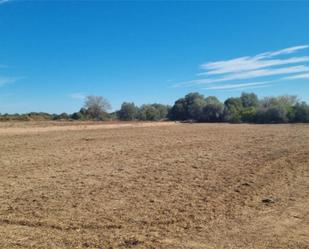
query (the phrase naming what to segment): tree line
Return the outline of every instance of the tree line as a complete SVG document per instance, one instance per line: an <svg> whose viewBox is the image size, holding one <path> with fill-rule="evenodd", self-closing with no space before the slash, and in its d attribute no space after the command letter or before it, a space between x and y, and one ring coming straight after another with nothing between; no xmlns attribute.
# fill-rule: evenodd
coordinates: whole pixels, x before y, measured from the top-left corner
<svg viewBox="0 0 309 249"><path fill-rule="evenodd" d="M254 93L242 93L240 97L231 97L222 102L215 96L205 96L196 92L186 94L183 98L176 100L173 106L156 103L138 106L131 102L123 102L120 109L114 112L109 112L111 106L108 100L101 96L87 96L83 107L77 112L71 114L63 113L59 114L37 113L34 112L26 114L0 114L0 121L15 120L116 120L130 121L137 120L148 121L169 120L179 121L202 122L259 123L294 123L298 122L309 123L309 105L305 102L300 101L296 96L287 95L275 97L265 97L261 99Z"/></svg>
<svg viewBox="0 0 309 249"><path fill-rule="evenodd" d="M222 103L214 96L205 97L201 94L197 93L189 93L183 98L177 100L169 113L169 119L174 120L194 120L198 122L224 122L239 123L243 122L250 123L280 123L309 122L309 106L304 102L299 101L296 96L287 95L275 97L266 97L259 99L257 95L253 93L242 93L240 97L232 97L227 99Z"/></svg>

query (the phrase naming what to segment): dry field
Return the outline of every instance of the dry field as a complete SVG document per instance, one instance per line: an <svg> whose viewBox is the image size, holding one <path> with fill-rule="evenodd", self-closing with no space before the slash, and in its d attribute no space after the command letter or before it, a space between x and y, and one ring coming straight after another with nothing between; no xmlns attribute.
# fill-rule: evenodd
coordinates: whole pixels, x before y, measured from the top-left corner
<svg viewBox="0 0 309 249"><path fill-rule="evenodd" d="M21 248L111 248L178 249L187 248L198 249L255 249L282 248L309 249L309 125L239 125L217 124L135 123L100 125L82 123L58 125L54 123L10 123L0 125L0 248L8 249Z"/></svg>

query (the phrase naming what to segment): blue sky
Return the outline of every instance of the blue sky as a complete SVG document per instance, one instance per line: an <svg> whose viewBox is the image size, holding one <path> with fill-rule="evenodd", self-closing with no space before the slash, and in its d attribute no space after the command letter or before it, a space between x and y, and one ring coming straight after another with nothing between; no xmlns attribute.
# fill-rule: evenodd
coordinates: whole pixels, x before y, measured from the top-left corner
<svg viewBox="0 0 309 249"><path fill-rule="evenodd" d="M22 113L31 111L62 112L75 112L83 105L83 96L92 94L105 96L111 103L114 109L118 109L123 101L133 101L138 104L157 102L171 104L178 98L189 92L198 91L206 95L216 95L222 100L230 96L239 96L242 91L255 92L260 96L290 94L297 95L303 100L309 102L309 1L273 1L250 2L242 1L215 2L169 1L153 2L145 1L125 2L73 1L0 1L0 113Z"/></svg>

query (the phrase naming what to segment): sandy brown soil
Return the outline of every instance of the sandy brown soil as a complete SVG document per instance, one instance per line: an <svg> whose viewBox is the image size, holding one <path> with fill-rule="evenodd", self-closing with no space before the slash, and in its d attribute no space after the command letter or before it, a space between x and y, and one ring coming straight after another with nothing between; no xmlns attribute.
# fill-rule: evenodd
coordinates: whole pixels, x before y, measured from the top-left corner
<svg viewBox="0 0 309 249"><path fill-rule="evenodd" d="M115 248L180 249L184 248L201 249L251 249L282 248L309 249L309 125L239 125L217 124L185 124L165 123L151 126L139 124L104 128L90 124L64 125L66 129L48 125L40 126L4 125L0 126L0 248Z"/></svg>
<svg viewBox="0 0 309 249"><path fill-rule="evenodd" d="M25 134L46 132L59 131L80 131L89 130L106 129L110 129L130 127L145 127L164 126L168 125L168 126L177 124L174 122L104 122L60 122L56 122L44 121L42 122L25 122L13 123L15 122L0 123L0 135Z"/></svg>

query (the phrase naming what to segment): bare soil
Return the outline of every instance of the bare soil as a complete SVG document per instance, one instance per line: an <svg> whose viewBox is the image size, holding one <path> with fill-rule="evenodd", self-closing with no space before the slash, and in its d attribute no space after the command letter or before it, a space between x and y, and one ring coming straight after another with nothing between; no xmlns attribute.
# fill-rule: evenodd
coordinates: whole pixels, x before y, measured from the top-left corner
<svg viewBox="0 0 309 249"><path fill-rule="evenodd" d="M188 249L255 249L282 248L309 249L309 125L252 125L155 123L96 124L92 123L48 123L8 123L0 125L0 248L101 248Z"/></svg>

